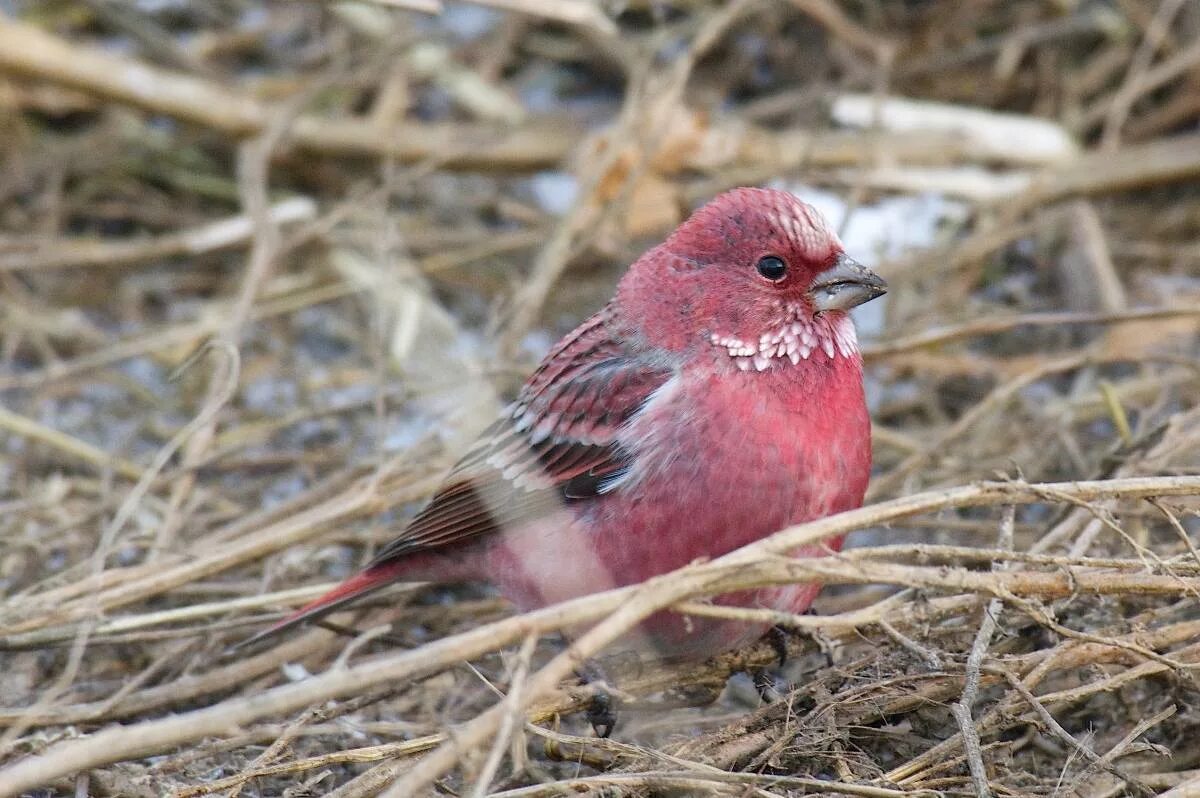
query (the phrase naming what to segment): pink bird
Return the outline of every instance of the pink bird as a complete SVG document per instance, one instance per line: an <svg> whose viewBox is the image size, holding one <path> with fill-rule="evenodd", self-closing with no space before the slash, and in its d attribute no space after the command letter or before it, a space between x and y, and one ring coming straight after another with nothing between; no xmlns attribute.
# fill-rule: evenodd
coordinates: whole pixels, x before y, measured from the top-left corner
<svg viewBox="0 0 1200 798"><path fill-rule="evenodd" d="M363 571L254 639L315 618L394 581L490 581L522 611L637 582L704 558L716 557L787 526L861 506L870 471L871 442L855 328L846 311L886 292L886 282L845 255L841 241L815 209L782 191L742 188L718 196L630 266L609 304L557 343L515 399L455 468L430 503ZM653 647L673 657L703 658L745 644L764 633L766 626L664 613L652 616L621 647ZM792 585L717 597L720 603L804 612L820 585ZM794 556L821 556L822 548L795 551Z"/></svg>

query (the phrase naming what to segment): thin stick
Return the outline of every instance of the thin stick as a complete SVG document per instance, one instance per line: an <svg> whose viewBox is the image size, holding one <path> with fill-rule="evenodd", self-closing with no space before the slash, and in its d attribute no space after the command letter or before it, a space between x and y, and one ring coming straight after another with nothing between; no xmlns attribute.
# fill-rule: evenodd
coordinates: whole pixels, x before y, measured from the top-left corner
<svg viewBox="0 0 1200 798"><path fill-rule="evenodd" d="M472 3L549 19L589 28L602 35L613 36L618 32L614 22L602 12L599 6L589 0L467 0Z"/></svg>
<svg viewBox="0 0 1200 798"><path fill-rule="evenodd" d="M1119 147L1121 129L1134 103L1144 90L1145 76L1156 53L1169 34L1172 22L1187 0L1161 0L1158 8L1146 29L1144 37L1133 57L1124 79L1107 113L1101 137L1101 150L1112 153ZM1185 65L1191 64L1185 60Z"/></svg>
<svg viewBox="0 0 1200 798"><path fill-rule="evenodd" d="M297 588L223 600L186 605L158 611L115 618L98 623L92 634L98 640L108 636L132 632L152 627L176 624L213 616L226 616L233 612L300 605L312 600L336 586L336 581ZM0 639L0 650L12 650L38 648L60 643L70 638L73 633L71 628L55 627Z"/></svg>
<svg viewBox="0 0 1200 798"><path fill-rule="evenodd" d="M1078 753L1091 764L1103 768L1124 781L1140 795L1152 796L1156 793L1135 777L1100 757L1090 746L1080 741L1063 728L1037 697L1015 676L1007 671L1002 671L1002 675L1007 679L1011 687L1030 705L1041 722L1058 738Z"/></svg>
<svg viewBox="0 0 1200 798"><path fill-rule="evenodd" d="M988 590L1055 598L1083 591L1118 593L1149 590L1180 596L1179 580L1145 574L974 572L956 569L887 567L874 570L861 563L850 565L826 557L797 561L778 555L849 531L943 508L1044 502L1047 490L1084 499L1200 495L1200 476L1174 476L1033 485L1016 482L987 482L911 495L792 527L708 563L692 565L640 585L591 595L490 624L409 651L394 653L348 668L222 702L196 711L128 726L107 728L85 738L65 742L0 770L0 796L16 795L76 771L159 752L263 718L293 711L317 702L356 694L377 685L404 681L509 644L528 635L604 619L534 676L521 698L525 706L547 694L581 662L655 611L692 596L720 593L773 582L812 581L836 573L855 581L937 585L957 590ZM461 753L493 737L506 709L498 705L461 727L454 745L443 745L415 766L404 779L413 795L454 765Z"/></svg>
<svg viewBox="0 0 1200 798"><path fill-rule="evenodd" d="M103 470L111 468L115 472L128 479L137 480L143 475L143 469L135 463L112 454L77 438L27 418L0 406L0 428L15 434L51 447Z"/></svg>
<svg viewBox="0 0 1200 798"><path fill-rule="evenodd" d="M108 610L159 594L207 575L214 574L317 535L330 523L367 511L378 503L380 480L388 474L386 469L358 481L339 494L314 506L283 518L209 553L197 552L171 565L116 584L85 602L77 601L64 605L37 606L45 614L11 622L7 628L0 628L0 635L14 634L40 628L52 624L73 622L91 616L97 608ZM425 495L440 482L440 474L412 485L409 491L392 493L389 498L398 501L408 501ZM45 599L39 596L25 603L34 603Z"/></svg>
<svg viewBox="0 0 1200 798"><path fill-rule="evenodd" d="M977 798L992 798L986 770L983 762L979 735L976 729L972 714L979 687L981 666L997 624L997 618L1003 606L1000 598L993 598L986 607L966 664L966 678L961 698L951 708L961 732L966 759ZM998 548L1011 548L1013 540L1013 527L1015 519L1015 508L1010 505L1004 509Z"/></svg>
<svg viewBox="0 0 1200 798"><path fill-rule="evenodd" d="M896 49L896 44L887 38L867 30L845 14L837 4L828 0L791 0L791 4L804 13L812 17L836 37L855 49L869 53L878 61L889 61Z"/></svg>
<svg viewBox="0 0 1200 798"><path fill-rule="evenodd" d="M634 594L533 677L528 695L536 696L545 693L603 647L657 610L691 594L682 575L689 569L682 569L673 575L650 580L637 588ZM412 795L425 788L453 766L464 750L473 749L492 736L501 716L500 708L493 707L461 728L453 744L444 744L407 772L389 791L390 796ZM724 562L737 568L751 552L774 551L779 540L791 537L785 532L720 558L710 566L719 568ZM705 592L715 593L729 591L729 583L718 584L707 582ZM740 588L747 586L744 581L736 580ZM806 527L813 528L823 523L819 521ZM705 570L706 566L699 566L694 573ZM796 547L798 541L793 541L791 548ZM989 574L998 578L1002 574Z"/></svg>
<svg viewBox="0 0 1200 798"><path fill-rule="evenodd" d="M487 758L475 782L471 798L485 798L489 794L490 786L501 763L506 749L514 732L524 720L524 713L521 704L521 690L525 683L534 650L538 639L537 635L529 635L522 644L517 656L516 666L512 672L511 685L509 693L502 702L509 710L504 719Z"/></svg>
<svg viewBox="0 0 1200 798"><path fill-rule="evenodd" d="M55 381L68 379L138 356L175 347L186 348L216 331L224 317L213 317L158 329L122 340L103 349L63 362L50 363L37 371L0 379L0 390L15 388L33 389ZM332 283L265 301L252 312L251 320L260 321L291 313L297 310L359 293L363 289L344 283Z"/></svg>
<svg viewBox="0 0 1200 798"><path fill-rule="evenodd" d="M942 453L950 442L964 434L982 419L1002 407L1021 391L1036 382L1050 375L1078 368L1092 359L1086 354L1076 354L1045 363L993 388L985 397L960 416L955 422L943 430L921 451L911 454L889 471L871 482L868 491L868 497L873 498L897 490L912 473L931 458Z"/></svg>
<svg viewBox="0 0 1200 798"><path fill-rule="evenodd" d="M85 267L110 267L134 264L179 255L193 256L235 247L250 240L254 232L253 221L247 214L240 214L189 229L153 237L128 240L69 238L34 242L27 250L19 249L13 253L0 255L0 271L22 271ZM272 224L281 225L312 221L316 215L316 204L309 197L294 197L274 204L269 211Z"/></svg>
<svg viewBox="0 0 1200 798"><path fill-rule="evenodd" d="M925 663L932 670L941 669L944 665L941 657L935 650L921 644L904 634L884 618L880 618L877 623L887 636L891 638L903 648L907 650Z"/></svg>
<svg viewBox="0 0 1200 798"><path fill-rule="evenodd" d="M1033 209L1066 197L1097 195L1194 179L1200 172L1200 134L1193 133L1170 137L1147 143L1123 147L1116 152L1088 152L1070 162L1044 170L1025 194L1005 202L1004 211L1007 218L1016 218Z"/></svg>
<svg viewBox="0 0 1200 798"><path fill-rule="evenodd" d="M149 110L197 122L237 135L247 134L261 128L266 122L265 110L253 99L227 91L213 83L178 72L169 72L54 36L35 26L0 17L0 70L51 81Z"/></svg>
<svg viewBox="0 0 1200 798"><path fill-rule="evenodd" d="M652 792L669 788L686 790L688 794L695 794L695 790L709 788L717 784L743 785L766 787L794 787L809 793L820 794L829 793L867 798L932 798L936 793L926 790L902 790L836 781L828 781L798 777L764 775L760 774L699 771L654 771L643 773L606 774L563 780L493 793L490 798L533 798L537 796L560 796L564 790L592 787L619 786L656 788ZM735 795L744 794L740 790Z"/></svg>
<svg viewBox="0 0 1200 798"><path fill-rule="evenodd" d="M1001 318L985 318L950 327L935 327L910 336L902 336L888 342L878 342L863 347L862 353L865 360L878 360L896 354L934 347L964 339L1010 331L1022 327L1057 327L1065 325L1117 324L1193 316L1200 316L1200 307L1191 305L1175 307L1143 308L1123 311L1086 313L1080 312L1057 312L1024 314Z"/></svg>
<svg viewBox="0 0 1200 798"><path fill-rule="evenodd" d="M171 116L243 138L257 134L266 128L272 112L253 95L217 83L54 36L35 26L0 17L0 70L62 85L151 112ZM369 118L331 118L304 114L287 130L291 146L331 155L360 155L391 156L402 162L418 162L433 159L446 168L535 169L558 164L580 138L574 122L562 116L498 129L491 125L404 122L382 128Z"/></svg>

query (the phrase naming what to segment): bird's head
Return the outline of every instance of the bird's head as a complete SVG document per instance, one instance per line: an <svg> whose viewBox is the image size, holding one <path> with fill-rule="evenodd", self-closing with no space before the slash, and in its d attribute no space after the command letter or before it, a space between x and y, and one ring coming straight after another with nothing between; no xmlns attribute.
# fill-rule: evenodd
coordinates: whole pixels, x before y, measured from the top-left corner
<svg viewBox="0 0 1200 798"><path fill-rule="evenodd" d="M625 317L635 324L646 344L683 354L707 350L729 357L739 369L760 371L814 359L857 358L857 343L847 310L886 293L884 280L845 255L841 241L816 210L787 192L743 187L720 195L693 213L664 243L649 251L633 264L618 289L617 302Z"/></svg>

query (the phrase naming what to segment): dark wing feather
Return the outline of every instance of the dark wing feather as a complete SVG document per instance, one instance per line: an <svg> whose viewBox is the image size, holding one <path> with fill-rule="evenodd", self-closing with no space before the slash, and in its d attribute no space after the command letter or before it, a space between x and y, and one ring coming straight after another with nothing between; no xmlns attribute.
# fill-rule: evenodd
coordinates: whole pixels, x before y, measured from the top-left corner
<svg viewBox="0 0 1200 798"><path fill-rule="evenodd" d="M560 342L525 384L516 400L486 432L449 475L446 483L399 537L379 552L372 565L381 564L405 555L489 534L506 526L551 512L565 501L580 501L596 497L623 473L628 459L615 440L620 429L642 406L648 397L671 377L671 370L632 353L612 335L608 308L587 321Z"/></svg>

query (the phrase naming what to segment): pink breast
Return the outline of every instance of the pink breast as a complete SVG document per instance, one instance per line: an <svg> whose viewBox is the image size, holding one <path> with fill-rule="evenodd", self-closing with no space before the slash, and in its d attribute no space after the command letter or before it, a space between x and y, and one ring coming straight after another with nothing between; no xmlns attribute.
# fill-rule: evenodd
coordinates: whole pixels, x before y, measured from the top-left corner
<svg viewBox="0 0 1200 798"><path fill-rule="evenodd" d="M629 440L636 442L635 465L627 481L601 499L567 505L559 515L518 530L508 530L491 558L495 583L520 607L529 608L643 580L703 558L713 558L790 525L860 506L870 469L869 425L856 363L855 368L823 372L821 394L840 393L837 405L813 401L812 379L798 381L790 371L702 375L686 381L641 416L629 430ZM623 647L654 647L688 656L706 656L755 638L763 628L662 613L650 618ZM719 598L721 602L803 612L817 594L816 585L778 587Z"/></svg>

